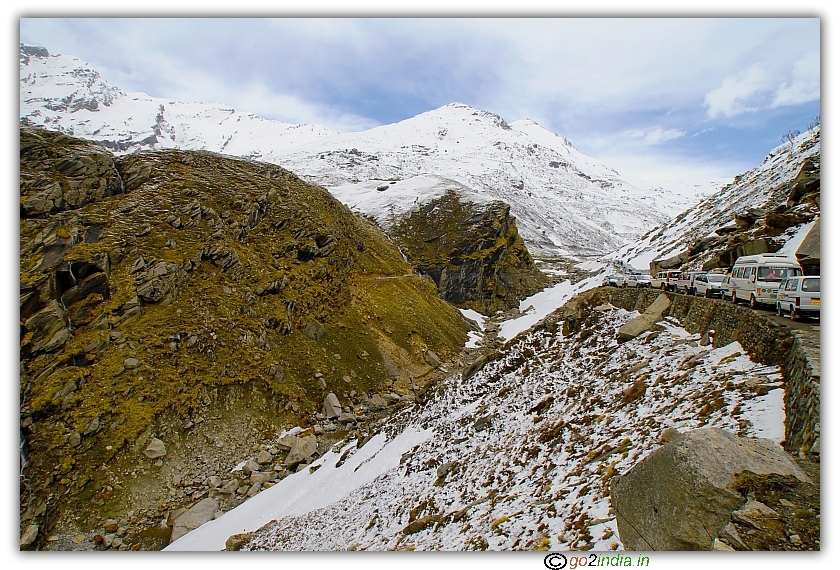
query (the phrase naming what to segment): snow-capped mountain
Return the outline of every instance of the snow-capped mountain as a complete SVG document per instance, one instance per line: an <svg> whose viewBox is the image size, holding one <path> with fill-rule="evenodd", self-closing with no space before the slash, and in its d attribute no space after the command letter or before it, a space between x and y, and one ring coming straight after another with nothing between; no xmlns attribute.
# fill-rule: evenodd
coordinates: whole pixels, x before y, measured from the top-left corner
<svg viewBox="0 0 840 570"><path fill-rule="evenodd" d="M734 181L687 210L670 221L650 230L637 241L627 245L608 257L615 261L620 261L635 268L647 270L651 261L667 259L702 245L704 240L725 241L723 237L737 230L738 216L742 216L741 225L753 218L761 218L776 209L789 203L791 211L785 213L792 221L799 222L796 213L812 218L813 206L791 203L789 195L798 177L807 163L816 163L818 178L820 155L820 126L795 138L794 142L781 145L770 152L761 165L735 177ZM782 233L775 236L782 243L798 229L792 226Z"/></svg>
<svg viewBox="0 0 840 570"><path fill-rule="evenodd" d="M651 226L669 219L681 195L662 189L643 188L630 183L614 170L575 149L569 141L526 119L508 124L497 115L462 104L453 103L400 122L375 128L365 132L340 134L310 143L289 153L273 153L262 158L284 165L300 175L328 188L343 187L353 183L367 187L369 181L402 180L411 176L434 176L449 179L480 194L507 202L531 251L537 253L588 254L613 250ZM693 202L684 199L678 209Z"/></svg>
<svg viewBox="0 0 840 570"><path fill-rule="evenodd" d="M277 152L323 137L338 133L320 125L299 125L264 119L253 114L240 112L220 104L185 103L138 93L128 93L110 84L94 69L76 57L58 54L53 56L44 48L20 44L20 119L32 125L39 125L75 136L90 139L118 154L145 149L178 148L189 150L204 150L246 157L260 157L265 151L265 145Z"/></svg>
<svg viewBox="0 0 840 570"><path fill-rule="evenodd" d="M117 153L160 148L201 149L276 163L330 189L342 187L342 199L362 209L365 203L353 199L350 185L433 176L435 186L448 179L472 192L507 202L529 249L537 255L602 254L613 251L697 201L704 191L703 187L688 185L666 189L631 179L575 149L568 140L527 119L509 123L494 114L456 102L403 121L362 132L340 134L318 125L296 125L268 120L218 104L184 103L137 93L127 93L104 80L97 71L75 57L49 54L46 49L20 44L20 120L93 140ZM421 188L422 180L410 184Z"/></svg>

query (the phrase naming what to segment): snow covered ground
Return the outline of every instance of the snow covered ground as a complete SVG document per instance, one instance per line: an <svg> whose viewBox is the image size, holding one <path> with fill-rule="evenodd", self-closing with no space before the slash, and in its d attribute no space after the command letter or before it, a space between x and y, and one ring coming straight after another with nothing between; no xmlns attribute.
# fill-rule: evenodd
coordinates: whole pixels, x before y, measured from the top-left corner
<svg viewBox="0 0 840 570"><path fill-rule="evenodd" d="M538 327L515 340L506 353L465 381L459 374L448 378L436 396L422 406L398 412L386 433L377 434L358 450L352 441L317 461L320 468L294 474L230 512L173 543L169 550L219 550L229 534L260 529L268 520L277 519L254 535L247 548L280 550L510 550L590 548L594 550L622 549L609 501L610 477L625 471L657 447L659 434L665 427L690 428L714 425L738 434L776 437L783 429L784 413L778 393L779 368L752 362L737 342L717 349L698 345L699 335L688 334L674 318L663 320L664 331L619 344L614 331L637 313L614 309L597 313L580 332L568 337ZM625 390L639 380L647 386L641 398L627 401Z"/></svg>
<svg viewBox="0 0 840 570"><path fill-rule="evenodd" d="M507 341L539 322L574 296L584 291L601 285L604 274L599 274L573 284L568 279L520 301L519 309L523 315L503 322L500 327L499 337Z"/></svg>
<svg viewBox="0 0 840 570"><path fill-rule="evenodd" d="M475 322L478 327L479 331L468 331L468 340L464 348L477 348L482 340L483 338L483 332L485 329L485 324L487 317L471 309L459 309L463 316L469 320Z"/></svg>

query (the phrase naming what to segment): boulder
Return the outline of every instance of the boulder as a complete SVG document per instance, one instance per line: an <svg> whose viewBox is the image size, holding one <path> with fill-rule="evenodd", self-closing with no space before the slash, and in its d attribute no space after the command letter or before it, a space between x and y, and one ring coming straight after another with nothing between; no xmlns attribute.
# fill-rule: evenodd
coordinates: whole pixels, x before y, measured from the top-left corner
<svg viewBox="0 0 840 570"><path fill-rule="evenodd" d="M642 314L628 321L621 326L618 331L618 337L620 341L626 341L634 338L642 333L651 329L655 323L662 319L664 313L670 306L670 299L664 293L659 295L656 299Z"/></svg>
<svg viewBox="0 0 840 570"><path fill-rule="evenodd" d="M326 418L331 419L339 417L342 412L339 400L335 394L331 392L327 396L324 401L323 408L323 413Z"/></svg>
<svg viewBox="0 0 840 570"><path fill-rule="evenodd" d="M67 327L67 320L66 313L57 301L53 300L43 309L28 319L24 324L26 330L32 333L33 352L38 350L56 336L55 335Z"/></svg>
<svg viewBox="0 0 840 570"><path fill-rule="evenodd" d="M263 450L258 453L256 460L257 462L262 465L270 463L274 460L272 454L265 450Z"/></svg>
<svg viewBox="0 0 840 570"><path fill-rule="evenodd" d="M426 350L424 354L424 359L427 364L433 368L440 366L441 362L439 358L436 353L431 350Z"/></svg>
<svg viewBox="0 0 840 570"><path fill-rule="evenodd" d="M279 450L285 451L289 451L293 445L296 438L296 435L289 434L282 437L277 440L276 445Z"/></svg>
<svg viewBox="0 0 840 570"><path fill-rule="evenodd" d="M214 498L204 498L176 519L174 523L171 535L170 542L174 542L191 531L199 527L208 521L213 520L217 512L219 512L219 504Z"/></svg>
<svg viewBox="0 0 840 570"><path fill-rule="evenodd" d="M245 462L243 466L243 470L247 476L255 472L260 472L260 465L255 459L251 458Z"/></svg>
<svg viewBox="0 0 840 570"><path fill-rule="evenodd" d="M30 546L34 542L38 535L39 527L37 524L30 524L26 530L20 538L20 547L22 548Z"/></svg>
<svg viewBox="0 0 840 570"><path fill-rule="evenodd" d="M240 533L229 536L226 541L225 548L226 551L239 551L246 543L250 541L251 537L251 533Z"/></svg>
<svg viewBox="0 0 840 570"><path fill-rule="evenodd" d="M317 440L315 434L296 438L292 447L284 462L287 467L293 467L313 456L317 449Z"/></svg>
<svg viewBox="0 0 840 570"><path fill-rule="evenodd" d="M343 424L355 422L358 419L356 415L350 412L343 412L337 419L338 423Z"/></svg>
<svg viewBox="0 0 840 570"><path fill-rule="evenodd" d="M151 441L145 450L144 453L145 456L151 459L156 459L162 457L164 457L167 453L164 443L159 439L153 437Z"/></svg>
<svg viewBox="0 0 840 570"><path fill-rule="evenodd" d="M809 478L782 449L770 440L742 438L716 428L703 428L687 432L650 454L625 474L615 478L611 493L612 506L616 513L619 535L627 550L711 550L715 540L729 522L732 513L743 506L747 500L735 489L736 475L748 471L760 475L792 476L810 484Z"/></svg>
<svg viewBox="0 0 840 570"><path fill-rule="evenodd" d="M306 324L304 328L304 332L306 336L312 340L319 340L326 335L326 330L318 321L314 320L309 320Z"/></svg>
<svg viewBox="0 0 840 570"><path fill-rule="evenodd" d="M388 404L384 398L379 394L374 394L371 398L368 403L369 407L373 410L380 410L386 408Z"/></svg>

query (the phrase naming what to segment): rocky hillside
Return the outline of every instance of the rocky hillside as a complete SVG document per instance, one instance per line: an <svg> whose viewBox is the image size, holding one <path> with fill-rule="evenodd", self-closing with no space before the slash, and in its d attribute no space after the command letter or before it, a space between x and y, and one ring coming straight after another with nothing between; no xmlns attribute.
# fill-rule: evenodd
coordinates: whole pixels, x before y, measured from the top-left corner
<svg viewBox="0 0 840 570"><path fill-rule="evenodd" d="M387 236L327 193L277 166L204 152L168 151L140 152L116 158L96 144L38 128L20 127L20 357L22 442L21 521L33 533L26 545L43 546L72 532L85 532L111 518L120 522L123 545L154 546L152 530L169 512L230 481L231 458L247 459L264 443L295 424L314 429L317 442L364 419L364 411L412 397L465 344L468 323L439 296L430 278L416 275ZM314 447L298 461L284 462L288 448L273 448L279 465L264 481L268 486L315 453ZM339 413L332 415L322 405L331 392ZM242 501L230 488L224 498Z"/></svg>
<svg viewBox="0 0 840 570"><path fill-rule="evenodd" d="M356 183L408 180L419 175L440 176L480 194L509 203L530 252L544 256L608 253L695 203L706 190L697 186L659 187L624 176L603 163L578 151L570 141L527 119L509 123L497 115L456 102L400 122L357 133L340 134L317 125L293 125L267 120L220 105L179 102L138 93L128 93L108 83L93 67L71 56L52 55L44 48L20 44L20 120L91 140L119 154L145 149L174 148L211 151L272 162L331 190Z"/></svg>
<svg viewBox="0 0 840 570"><path fill-rule="evenodd" d="M473 309L488 315L518 306L520 300L542 289L547 283L547 277L537 269L518 231L508 205L499 201L476 203L464 199L454 190L448 190L444 195L421 205L386 230L419 274L429 275L434 281L444 299L459 307Z"/></svg>
<svg viewBox="0 0 840 570"><path fill-rule="evenodd" d="M779 367L753 361L737 342L713 343L710 334L690 333L669 313L669 297L658 298L644 314L658 313L646 319L607 302L614 292L601 288L581 295L534 329L437 386L422 408L397 414L381 434L359 449L353 440L323 456L315 473L295 475L294 487L279 486L266 494L263 507L272 523L242 539L251 550L613 550L625 548L609 493L616 476L624 474L664 444L695 428L715 426L740 436L771 438L759 446L773 446L776 454L785 455L778 443L783 438L782 381ZM245 522L235 510L169 547L176 550L220 549L230 528L241 528ZM790 549L819 548L819 534L794 528L800 533L771 547ZM785 514L794 519L801 508L812 525L819 508L812 486ZM715 314L715 301L694 298L691 313ZM729 497L734 509L746 502L750 483L742 481L743 496ZM333 489L331 500L319 502L315 489ZM243 516L258 513L256 503ZM366 479L355 473L373 471Z"/></svg>
<svg viewBox="0 0 840 570"><path fill-rule="evenodd" d="M736 177L734 181L670 221L649 231L636 242L624 247L608 258L654 273L661 269L730 268L739 256L777 252L801 225L818 217L820 213L820 126L788 143L776 148L767 156L762 165Z"/></svg>

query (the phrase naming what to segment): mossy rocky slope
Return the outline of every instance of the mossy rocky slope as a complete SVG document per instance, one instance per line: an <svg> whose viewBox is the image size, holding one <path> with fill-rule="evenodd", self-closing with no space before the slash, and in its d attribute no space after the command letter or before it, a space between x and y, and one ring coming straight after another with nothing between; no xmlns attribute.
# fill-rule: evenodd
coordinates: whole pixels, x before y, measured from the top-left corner
<svg viewBox="0 0 840 570"><path fill-rule="evenodd" d="M27 463L23 476L32 498L21 505L51 530L76 523L81 530L89 513L116 515L134 505L128 473L112 466L139 463L150 471L150 488L166 491L137 446L155 434L166 442L179 439L190 418L223 414L225 405L259 394L259 406L247 412L268 436L291 424L308 425L329 392L363 394L383 390L405 391L432 372L424 357L430 350L445 360L455 355L466 340L466 322L438 294L431 280L414 274L397 249L380 231L319 188L276 166L201 152L167 151L138 153L117 159L93 144L36 128L20 127L21 416ZM202 453L202 449L175 444L167 457ZM252 441L231 442L230 456L250 453Z"/></svg>
<svg viewBox="0 0 840 570"><path fill-rule="evenodd" d="M449 190L444 195L416 208L388 230L389 235L397 242L409 261L422 273L431 276L444 298L457 306L473 309L488 315L500 310L517 306L519 301L545 287L548 279L536 267L517 229L515 220L510 214L510 206L500 201L477 204L460 198L457 192Z"/></svg>

